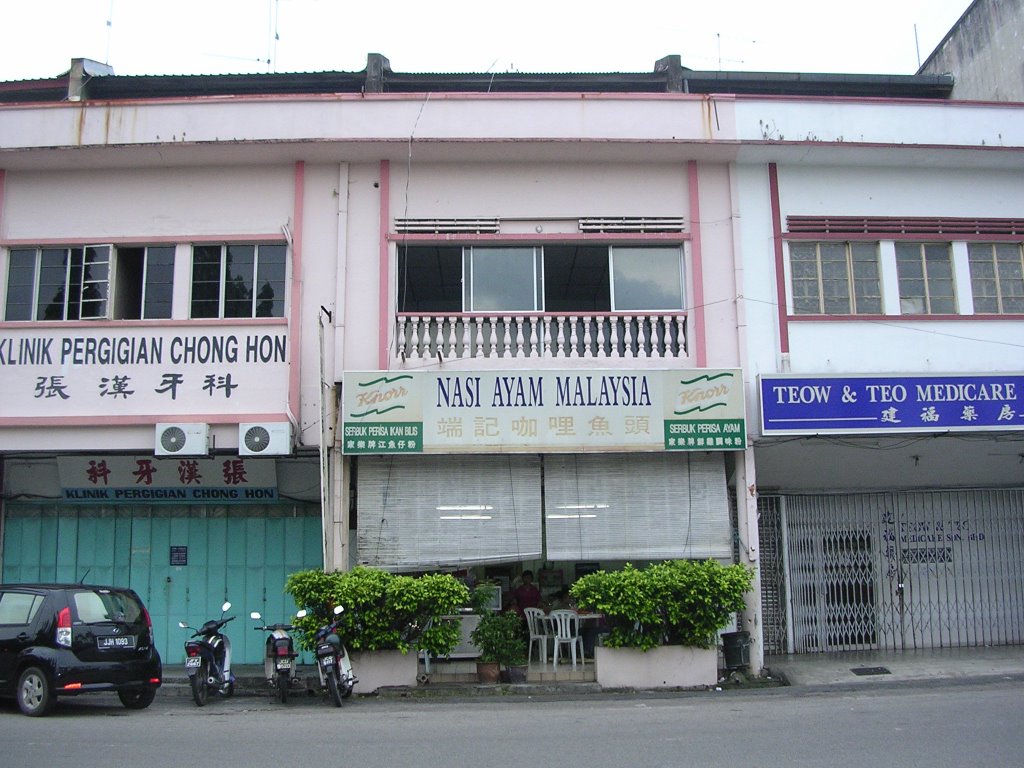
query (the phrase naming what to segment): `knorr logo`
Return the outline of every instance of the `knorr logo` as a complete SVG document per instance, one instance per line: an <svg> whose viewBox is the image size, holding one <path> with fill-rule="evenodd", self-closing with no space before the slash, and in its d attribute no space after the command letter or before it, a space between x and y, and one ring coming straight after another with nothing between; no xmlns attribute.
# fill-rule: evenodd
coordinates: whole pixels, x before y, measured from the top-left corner
<svg viewBox="0 0 1024 768"><path fill-rule="evenodd" d="M702 375L692 379L679 381L681 387L677 395L677 409L673 411L675 415L685 415L690 413L707 411L716 408L728 406L727 402L732 390L734 374L729 372L725 372L713 375Z"/></svg>
<svg viewBox="0 0 1024 768"><path fill-rule="evenodd" d="M361 391L355 392L356 411L350 414L350 418L361 418L375 414L381 415L391 411L404 409L406 405L395 402L409 396L409 390L401 384L395 383L400 381L414 378L408 374L391 378L385 376L366 382L356 383Z"/></svg>

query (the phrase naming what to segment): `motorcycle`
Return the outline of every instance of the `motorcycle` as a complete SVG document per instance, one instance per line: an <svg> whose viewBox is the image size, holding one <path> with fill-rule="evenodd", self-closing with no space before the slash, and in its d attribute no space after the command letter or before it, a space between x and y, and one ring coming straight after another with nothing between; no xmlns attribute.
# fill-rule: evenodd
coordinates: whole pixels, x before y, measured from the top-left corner
<svg viewBox="0 0 1024 768"><path fill-rule="evenodd" d="M231 602L224 602L220 619L207 621L199 628L192 627L183 622L179 621L180 628L193 630L194 634L185 643L186 660L185 665L189 678L193 698L196 705L201 707L205 705L210 691L225 697L233 696L235 678L231 671L231 644L229 638L221 632L222 628L235 617L224 617L224 613L231 608Z"/></svg>
<svg viewBox="0 0 1024 768"><path fill-rule="evenodd" d="M313 636L321 689L325 688L329 691L331 699L336 707L341 707L343 699L349 698L358 679L353 674L351 661L344 644L337 633L337 628L340 621L340 615L345 609L341 606L336 606L333 612L338 618L317 630ZM300 618L306 615L306 611L302 610L297 614Z"/></svg>
<svg viewBox="0 0 1024 768"><path fill-rule="evenodd" d="M269 632L264 657L264 666L265 676L277 700L281 703L286 703L294 672L294 659L299 655L295 652L293 640L289 633L297 628L290 624L277 623L271 625L255 626L256 630ZM255 621L262 621L260 612L252 612L249 617Z"/></svg>

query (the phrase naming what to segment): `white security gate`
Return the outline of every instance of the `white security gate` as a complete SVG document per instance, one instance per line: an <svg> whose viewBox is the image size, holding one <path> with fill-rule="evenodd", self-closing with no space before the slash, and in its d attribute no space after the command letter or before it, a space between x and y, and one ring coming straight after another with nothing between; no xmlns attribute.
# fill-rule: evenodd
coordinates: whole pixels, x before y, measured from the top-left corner
<svg viewBox="0 0 1024 768"><path fill-rule="evenodd" d="M870 649L901 649L1019 644L1024 640L1024 490L986 491L960 491L792 496L781 497L781 522L788 566L792 620L791 649L798 653Z"/></svg>

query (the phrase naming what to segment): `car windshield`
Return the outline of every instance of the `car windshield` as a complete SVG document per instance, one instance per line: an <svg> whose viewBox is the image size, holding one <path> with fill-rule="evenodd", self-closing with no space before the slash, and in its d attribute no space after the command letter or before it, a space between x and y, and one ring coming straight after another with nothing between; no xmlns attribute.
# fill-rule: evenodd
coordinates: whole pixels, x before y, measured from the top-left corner
<svg viewBox="0 0 1024 768"><path fill-rule="evenodd" d="M107 590L92 590L74 592L74 601L77 614L80 620L85 623L94 623L115 621L133 623L139 620L142 614L142 607L132 595L126 593Z"/></svg>

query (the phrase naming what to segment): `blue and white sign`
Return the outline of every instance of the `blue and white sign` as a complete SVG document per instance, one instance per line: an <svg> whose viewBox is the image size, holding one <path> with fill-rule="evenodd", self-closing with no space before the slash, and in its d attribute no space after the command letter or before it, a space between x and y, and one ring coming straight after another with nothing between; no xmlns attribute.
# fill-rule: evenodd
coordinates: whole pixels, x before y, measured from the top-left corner
<svg viewBox="0 0 1024 768"><path fill-rule="evenodd" d="M1024 430L1024 374L961 375L826 376L780 375L760 376L761 424L762 434L877 433L1001 430Z"/></svg>

